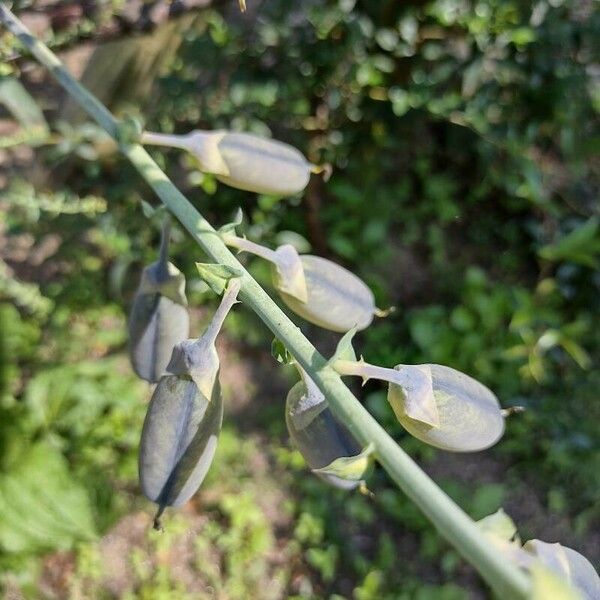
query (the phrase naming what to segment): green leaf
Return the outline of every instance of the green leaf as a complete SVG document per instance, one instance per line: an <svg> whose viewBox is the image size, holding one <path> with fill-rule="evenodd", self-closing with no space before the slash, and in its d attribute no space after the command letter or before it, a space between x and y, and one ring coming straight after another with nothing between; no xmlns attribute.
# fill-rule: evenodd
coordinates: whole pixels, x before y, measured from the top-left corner
<svg viewBox="0 0 600 600"><path fill-rule="evenodd" d="M9 77L0 79L0 103L4 105L24 128L39 130L40 137L45 137L48 133L48 126L43 114L35 101L26 89L16 78Z"/></svg>
<svg viewBox="0 0 600 600"><path fill-rule="evenodd" d="M95 531L89 499L84 488L72 479L65 459L58 451L47 443L41 442L30 449L21 462L16 465L14 469L0 475L0 548L7 552L28 552L33 551L71 548L76 541L93 539Z"/></svg>
<svg viewBox="0 0 600 600"><path fill-rule="evenodd" d="M584 348L572 339L567 337L561 337L560 342L561 345L564 349L582 369L589 369L593 366L592 360Z"/></svg>
<svg viewBox="0 0 600 600"><path fill-rule="evenodd" d="M238 270L223 264L211 263L195 263L201 278L205 281L214 292L219 295L223 294L227 286L228 281L233 278L240 277L242 273Z"/></svg>
<svg viewBox="0 0 600 600"><path fill-rule="evenodd" d="M142 199L141 201L141 205L142 211L145 217L148 219L152 218L155 213L157 209L154 207L149 203Z"/></svg>
<svg viewBox="0 0 600 600"><path fill-rule="evenodd" d="M369 444L360 454L350 457L341 457L336 459L327 466L312 470L316 473L335 476L348 481L362 481L365 477L368 470L372 462L371 456L374 452L375 448L373 444Z"/></svg>
<svg viewBox="0 0 600 600"><path fill-rule="evenodd" d="M156 223L161 222L165 218L169 216L169 212L165 205L161 204L154 206L142 199L141 204L142 211L145 218L152 220Z"/></svg>
<svg viewBox="0 0 600 600"><path fill-rule="evenodd" d="M590 218L587 222L563 237L556 243L542 247L538 252L541 257L554 262L563 261L568 261L581 264L593 268L597 268L599 263L598 256L600 253L600 219L595 216Z"/></svg>
<svg viewBox="0 0 600 600"><path fill-rule="evenodd" d="M287 365L292 364L295 362L294 358L284 345L282 341L277 338L273 338L271 346L271 354L278 363Z"/></svg>

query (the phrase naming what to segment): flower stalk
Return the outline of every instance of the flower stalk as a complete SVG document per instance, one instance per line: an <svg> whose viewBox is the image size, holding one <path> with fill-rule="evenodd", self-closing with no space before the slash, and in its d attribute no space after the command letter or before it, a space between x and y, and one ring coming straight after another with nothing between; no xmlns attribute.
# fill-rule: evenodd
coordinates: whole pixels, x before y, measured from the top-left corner
<svg viewBox="0 0 600 600"><path fill-rule="evenodd" d="M247 252L264 259L274 264L277 264L277 255L275 251L245 238L229 234L223 236L224 243L230 247L234 248L240 252Z"/></svg>
<svg viewBox="0 0 600 600"><path fill-rule="evenodd" d="M464 558L472 564L500 597L523 600L527 597L530 584L527 576L497 553L472 519L461 510L390 437L343 383L340 376L237 260L214 229L175 186L143 147L136 143L121 143L120 149L192 237L213 261L234 269L240 273L240 300L257 314L307 372L326 397L333 413L365 447L372 444L376 458L400 488L415 502L444 538L450 542ZM0 4L0 20L49 71L90 116L116 140L120 141L120 124L103 105L71 75L61 62L45 45L35 38L5 4Z"/></svg>

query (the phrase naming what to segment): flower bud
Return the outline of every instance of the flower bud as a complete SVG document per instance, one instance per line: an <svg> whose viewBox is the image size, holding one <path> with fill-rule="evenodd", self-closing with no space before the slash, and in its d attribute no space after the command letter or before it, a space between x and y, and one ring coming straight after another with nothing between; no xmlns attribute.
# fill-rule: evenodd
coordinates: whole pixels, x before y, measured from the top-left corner
<svg viewBox="0 0 600 600"><path fill-rule="evenodd" d="M339 476L346 475L338 470L331 472L328 468L339 459L360 456L360 446L349 431L334 417L323 394L309 377L303 372L303 380L295 384L289 392L286 401L286 423L292 442L302 455L310 468L323 479L333 486L343 489L354 489L360 485L361 476Z"/></svg>
<svg viewBox="0 0 600 600"><path fill-rule="evenodd" d="M401 386L390 384L388 391L388 399L399 421L408 432L419 439L438 448L458 452L468 452L482 450L496 443L504 433L504 419L496 396L485 386L467 375L449 367L433 364L412 366L408 365L397 365L394 369L400 372L417 369L426 374L430 380L439 422L436 427L410 417L406 410L406 393Z"/></svg>
<svg viewBox="0 0 600 600"><path fill-rule="evenodd" d="M251 134L231 132L222 130L212 131L195 130L184 136L158 134L147 132L142 135L142 143L171 146L184 149L194 154L198 161L202 171L213 174L219 181L236 188L256 193L283 196L289 196L299 193L306 187L311 173L315 168L298 150L288 144Z"/></svg>
<svg viewBox="0 0 600 600"><path fill-rule="evenodd" d="M160 506L154 523L156 528L160 527L158 520L166 506L178 507L188 501L195 493L201 484L213 460L223 417L223 404L218 377L219 361L215 346L215 339L227 314L234 303L239 289L239 280L232 280L213 319L203 335L197 340L186 340L176 345L167 369L169 373L161 378L150 401L141 437L139 459L139 472L141 488L146 497Z"/></svg>
<svg viewBox="0 0 600 600"><path fill-rule="evenodd" d="M515 565L528 571L532 581L531 599L544 600L556 597L565 599L594 600L600 598L600 577L592 565L583 555L558 543L547 543L536 539L530 540L522 546L515 524L503 510L499 508L497 512L482 519L476 523L504 557Z"/></svg>
<svg viewBox="0 0 600 600"><path fill-rule="evenodd" d="M548 543L535 539L529 541L522 547L552 572L569 582L582 596L583 600L596 600L600 598L600 577L590 562L581 554L558 543Z"/></svg>
<svg viewBox="0 0 600 600"><path fill-rule="evenodd" d="M292 245L284 245L273 250L227 232L222 236L225 243L242 251L248 251L271 262L273 266L272 274L274 286L287 306L306 320L323 328L338 332L345 332L353 328L360 330L366 328L372 321L374 316L383 314L376 308L374 297L370 289L360 278L341 266L327 259L311 255L299 255Z"/></svg>
<svg viewBox="0 0 600 600"><path fill-rule="evenodd" d="M163 231L160 256L159 260L144 269L139 287L135 295L128 323L129 335L129 353L133 369L139 377L153 383L158 381L165 371L175 345L189 336L189 319L185 294L185 277L167 258L169 227L166 223Z"/></svg>
<svg viewBox="0 0 600 600"><path fill-rule="evenodd" d="M327 259L311 255L301 255L300 258L306 283L307 296L305 301L286 292L276 274L273 279L282 299L289 308L308 321L323 328L338 332L345 332L355 327L358 331L367 328L373 320L374 315L378 312L373 294L366 284L358 277L343 267Z"/></svg>
<svg viewBox="0 0 600 600"><path fill-rule="evenodd" d="M490 446L500 438L504 430L504 415L494 394L487 388L467 375L448 367L433 364L415 365L398 365L393 369L370 364L361 359L357 361L352 342L356 329L352 329L342 337L333 356L328 362L340 375L360 376L364 383L370 379L376 379L388 382L388 399L397 418L409 433L426 443L447 450L461 452L481 450Z"/></svg>

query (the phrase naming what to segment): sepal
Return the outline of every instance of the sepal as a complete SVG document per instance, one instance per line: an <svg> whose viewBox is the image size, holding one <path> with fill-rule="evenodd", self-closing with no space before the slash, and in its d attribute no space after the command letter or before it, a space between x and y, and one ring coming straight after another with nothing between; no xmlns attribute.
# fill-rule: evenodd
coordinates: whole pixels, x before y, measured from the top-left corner
<svg viewBox="0 0 600 600"><path fill-rule="evenodd" d="M311 470L315 473L323 475L331 475L346 481L359 482L363 482L372 464L375 448L373 444L369 444L361 453L355 456L343 457L339 457L333 461L327 466Z"/></svg>
<svg viewBox="0 0 600 600"><path fill-rule="evenodd" d="M340 360L356 362L357 358L352 345L352 341L357 331L357 327L355 326L345 334L338 343L335 351L328 364L334 368L335 363Z"/></svg>
<svg viewBox="0 0 600 600"><path fill-rule="evenodd" d="M440 427L440 419L434 393L431 369L426 365L399 365L393 368L399 372L399 381L396 385L397 394L388 394L389 401L397 417L405 415L412 419L426 424L431 427Z"/></svg>
<svg viewBox="0 0 600 600"><path fill-rule="evenodd" d="M308 301L308 292L304 270L300 256L295 248L290 244L285 244L278 247L274 252L274 262L277 274L277 286L278 290L295 298L304 303Z"/></svg>
<svg viewBox="0 0 600 600"><path fill-rule="evenodd" d="M241 277L242 273L237 269L222 264L214 263L195 263L200 276L216 294L221 295L224 293L230 280L236 278Z"/></svg>
<svg viewBox="0 0 600 600"><path fill-rule="evenodd" d="M241 208L238 208L235 214L233 221L225 224L218 229L218 233L222 236L229 235L236 235L236 228L240 226L243 221L243 212Z"/></svg>

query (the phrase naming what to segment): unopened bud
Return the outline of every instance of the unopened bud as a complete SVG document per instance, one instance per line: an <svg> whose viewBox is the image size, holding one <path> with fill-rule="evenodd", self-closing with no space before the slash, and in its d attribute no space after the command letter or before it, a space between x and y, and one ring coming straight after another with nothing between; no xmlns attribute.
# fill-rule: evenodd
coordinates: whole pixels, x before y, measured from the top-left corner
<svg viewBox="0 0 600 600"><path fill-rule="evenodd" d="M341 375L360 376L365 384L370 378L388 382L388 400L398 420L410 434L429 444L449 451L462 452L482 450L494 444L504 433L504 417L496 397L489 389L474 379L452 368L434 364L414 365L398 365L393 369L370 364L361 359L357 360L351 341L356 329L352 329L340 341L334 354L328 363Z"/></svg>
<svg viewBox="0 0 600 600"><path fill-rule="evenodd" d="M559 543L549 543L535 539L527 542L522 548L529 553L552 572L569 582L582 596L583 600L596 600L600 598L600 577L591 563L581 554L570 548L563 546Z"/></svg>
<svg viewBox="0 0 600 600"><path fill-rule="evenodd" d="M344 489L353 489L359 486L364 470L357 475L357 466L352 459L358 457L362 459L360 446L349 431L335 418L328 405L326 398L307 374L301 371L303 380L295 384L289 392L286 401L286 423L292 442L302 455L310 468L323 479L332 485Z"/></svg>
<svg viewBox="0 0 600 600"><path fill-rule="evenodd" d="M408 432L427 443L442 449L458 452L467 452L483 450L496 443L504 433L504 419L496 396L484 385L467 375L449 367L433 364L415 365L399 365L394 368L401 372L406 370L415 369L428 373L440 423L434 427L413 418L406 412L406 395L402 387L391 384L388 391L388 399L399 421Z"/></svg>
<svg viewBox="0 0 600 600"><path fill-rule="evenodd" d="M223 239L227 245L252 253L271 262L273 266L273 284L288 307L306 320L323 328L338 332L346 332L353 328L361 330L367 327L378 312L373 294L366 284L358 277L343 267L327 259L311 255L301 255L290 245L283 245L274 250L228 233L223 235Z"/></svg>
<svg viewBox="0 0 600 600"><path fill-rule="evenodd" d="M176 147L184 149L194 154L198 161L201 170L214 175L219 181L236 188L256 193L280 196L289 196L301 192L306 186L315 167L294 147L278 141L246 133L229 132L224 130L210 131L195 130L185 136L170 135L145 132L142 137L142 143Z"/></svg>
<svg viewBox="0 0 600 600"><path fill-rule="evenodd" d="M139 466L140 483L145 497L160 505L154 527L161 526L158 518L167 506L178 507L188 501L200 486L213 460L223 417L223 406L218 375L219 371L219 360L215 346L215 340L225 317L236 300L239 289L239 280L232 280L214 317L202 336L196 340L186 340L175 347L168 369L170 374L161 378L152 396L144 424L140 443Z"/></svg>
<svg viewBox="0 0 600 600"><path fill-rule="evenodd" d="M175 345L189 336L189 319L185 294L185 277L167 258L169 227L167 222L163 230L160 257L158 261L145 268L134 299L128 322L129 334L129 353L133 369L139 377L153 383L158 381L165 371Z"/></svg>

